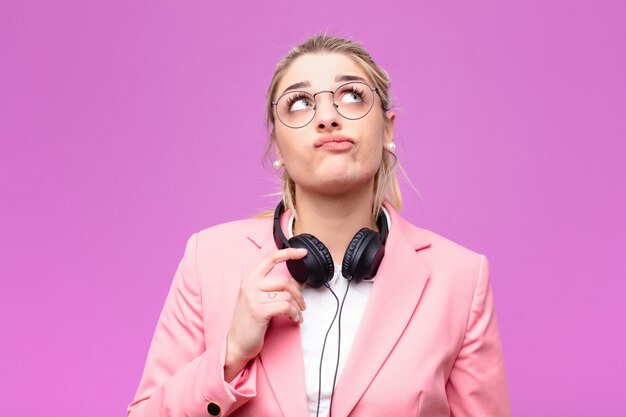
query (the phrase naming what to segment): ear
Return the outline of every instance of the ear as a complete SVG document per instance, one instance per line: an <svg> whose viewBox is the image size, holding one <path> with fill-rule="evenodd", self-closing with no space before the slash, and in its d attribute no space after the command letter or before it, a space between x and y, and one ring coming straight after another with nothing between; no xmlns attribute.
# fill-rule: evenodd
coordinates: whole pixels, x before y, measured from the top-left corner
<svg viewBox="0 0 626 417"><path fill-rule="evenodd" d="M394 138L394 124L396 115L393 111L389 111L384 115L387 119L384 129L384 145L388 145L387 144L392 142Z"/></svg>

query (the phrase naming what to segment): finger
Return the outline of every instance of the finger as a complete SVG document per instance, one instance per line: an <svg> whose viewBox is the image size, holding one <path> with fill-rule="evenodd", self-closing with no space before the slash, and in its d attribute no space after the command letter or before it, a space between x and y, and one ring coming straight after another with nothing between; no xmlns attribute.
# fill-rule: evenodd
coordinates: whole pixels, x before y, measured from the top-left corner
<svg viewBox="0 0 626 417"><path fill-rule="evenodd" d="M303 297L302 292L294 278L282 276L267 276L259 281L259 289L265 292L280 291L285 291L289 293L298 304L302 310L306 309L306 304Z"/></svg>
<svg viewBox="0 0 626 417"><path fill-rule="evenodd" d="M258 294L259 302L265 304L269 303L286 301L288 302L295 301L293 297L289 292L285 291L263 291Z"/></svg>
<svg viewBox="0 0 626 417"><path fill-rule="evenodd" d="M296 317L290 317L293 321L300 324L303 322L303 318L304 318L302 310L298 304L292 299L290 302L293 308L291 311L293 311L294 308L296 312Z"/></svg>
<svg viewBox="0 0 626 417"><path fill-rule="evenodd" d="M277 292L271 291L269 292L261 292L259 295L259 299L260 303L264 304L280 302L286 301L290 303L295 307L301 312L305 309L302 306L289 292L285 291L279 291Z"/></svg>
<svg viewBox="0 0 626 417"><path fill-rule="evenodd" d="M265 276L273 269L276 264L292 259L300 259L307 255L306 249L294 248L286 248L274 252L263 259L257 269L255 269L256 275Z"/></svg>
<svg viewBox="0 0 626 417"><path fill-rule="evenodd" d="M269 304L271 303L284 304L284 302L288 302L295 310L298 314L299 312L302 317L302 309L293 297L286 291L280 292L273 292L261 293L261 304Z"/></svg>
<svg viewBox="0 0 626 417"><path fill-rule="evenodd" d="M273 317L280 315L285 315L293 321L297 323L301 323L303 319L303 316L300 309L298 308L297 304L286 301L281 301L277 302L264 304L262 306L264 316L268 320Z"/></svg>

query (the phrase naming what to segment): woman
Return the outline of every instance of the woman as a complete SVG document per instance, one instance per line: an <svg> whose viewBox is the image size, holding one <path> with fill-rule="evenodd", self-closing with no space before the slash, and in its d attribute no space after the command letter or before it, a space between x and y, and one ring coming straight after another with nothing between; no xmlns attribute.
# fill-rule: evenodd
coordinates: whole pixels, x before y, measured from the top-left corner
<svg viewBox="0 0 626 417"><path fill-rule="evenodd" d="M393 169L395 164L393 126L395 115L390 109L388 76L359 44L324 35L314 37L295 48L278 64L268 92L267 115L271 149L276 154L275 168L283 170L283 202L276 209L275 218L248 219L212 227L191 236L159 319L138 391L128 410L129 416L425 416L506 416L510 415L504 366L486 258L432 232L411 225L396 212L402 203Z"/></svg>

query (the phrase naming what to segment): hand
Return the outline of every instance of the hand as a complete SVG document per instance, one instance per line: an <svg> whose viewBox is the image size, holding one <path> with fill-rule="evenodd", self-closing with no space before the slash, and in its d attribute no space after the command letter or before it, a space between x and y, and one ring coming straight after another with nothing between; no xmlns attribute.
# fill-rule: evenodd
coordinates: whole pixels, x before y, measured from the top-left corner
<svg viewBox="0 0 626 417"><path fill-rule="evenodd" d="M230 381L244 368L247 362L257 356L262 349L266 332L272 317L279 315L286 315L297 323L301 323L303 319L302 311L306 308L300 288L300 284L290 276L278 275L268 275L277 264L292 259L300 259L307 255L306 249L287 248L275 252L265 257L249 275L243 278L234 310L233 318L227 338L227 355L224 369L226 381Z"/></svg>

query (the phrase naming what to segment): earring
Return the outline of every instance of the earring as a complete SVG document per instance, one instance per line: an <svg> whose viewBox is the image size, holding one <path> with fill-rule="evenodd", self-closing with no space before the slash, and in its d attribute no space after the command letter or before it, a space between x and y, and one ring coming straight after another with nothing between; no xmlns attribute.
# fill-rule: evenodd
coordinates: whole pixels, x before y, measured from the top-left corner
<svg viewBox="0 0 626 417"><path fill-rule="evenodd" d="M282 167L283 163L283 161L278 159L274 161L273 164L274 169L278 170L279 169Z"/></svg>
<svg viewBox="0 0 626 417"><path fill-rule="evenodd" d="M394 142L391 142L387 144L386 147L389 152L395 152L396 148L396 146Z"/></svg>

